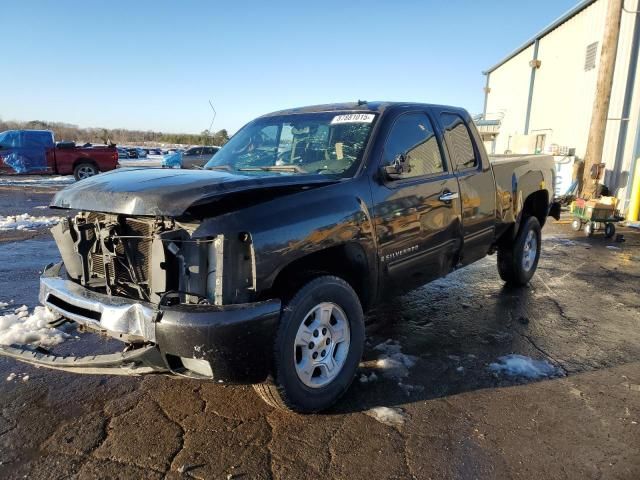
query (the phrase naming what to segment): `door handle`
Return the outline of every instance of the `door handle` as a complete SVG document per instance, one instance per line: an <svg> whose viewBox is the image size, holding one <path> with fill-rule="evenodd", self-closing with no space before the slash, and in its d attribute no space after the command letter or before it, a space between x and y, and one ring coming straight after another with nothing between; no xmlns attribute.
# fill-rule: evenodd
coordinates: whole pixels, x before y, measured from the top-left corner
<svg viewBox="0 0 640 480"><path fill-rule="evenodd" d="M444 202L448 202L452 200L460 198L458 192L451 192L447 191L440 195L439 200Z"/></svg>

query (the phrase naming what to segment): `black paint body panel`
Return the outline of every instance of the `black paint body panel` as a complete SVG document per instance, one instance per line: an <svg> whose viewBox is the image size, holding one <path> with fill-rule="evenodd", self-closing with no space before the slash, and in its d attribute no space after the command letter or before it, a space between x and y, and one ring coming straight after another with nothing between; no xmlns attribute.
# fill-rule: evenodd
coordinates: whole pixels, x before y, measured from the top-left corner
<svg viewBox="0 0 640 480"><path fill-rule="evenodd" d="M187 305L172 307L162 307L160 320L156 325L156 340L162 354L205 360L209 362L213 373L213 380L239 384L256 383L264 381L270 372L273 344L280 313L280 301L273 300L245 305L233 305L222 307Z"/></svg>

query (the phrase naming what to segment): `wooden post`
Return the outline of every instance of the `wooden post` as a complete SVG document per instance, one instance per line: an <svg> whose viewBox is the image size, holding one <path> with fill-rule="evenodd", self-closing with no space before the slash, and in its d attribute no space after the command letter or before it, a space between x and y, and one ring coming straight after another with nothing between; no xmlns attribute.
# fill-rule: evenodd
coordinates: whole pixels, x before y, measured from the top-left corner
<svg viewBox="0 0 640 480"><path fill-rule="evenodd" d="M590 179L592 166L603 162L602 156L614 74L621 19L623 0L609 0L601 49L596 88L584 165L582 188L582 196L588 198L595 197L597 188L597 180Z"/></svg>

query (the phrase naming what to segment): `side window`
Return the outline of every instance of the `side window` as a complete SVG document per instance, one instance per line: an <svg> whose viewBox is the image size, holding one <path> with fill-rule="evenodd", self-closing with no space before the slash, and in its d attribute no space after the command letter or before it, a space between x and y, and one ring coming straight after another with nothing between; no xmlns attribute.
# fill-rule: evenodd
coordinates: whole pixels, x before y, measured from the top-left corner
<svg viewBox="0 0 640 480"><path fill-rule="evenodd" d="M20 137L20 131L7 131L0 134L0 144L5 148L18 148L21 146Z"/></svg>
<svg viewBox="0 0 640 480"><path fill-rule="evenodd" d="M384 165L389 165L400 155L404 156L404 167L403 178L411 178L445 172L445 167L434 130L430 120L425 114L419 113L402 114L394 124L385 145L383 159Z"/></svg>
<svg viewBox="0 0 640 480"><path fill-rule="evenodd" d="M442 113L440 119L445 131L445 140L454 168L459 169L477 168L478 163L472 141L467 127L463 119L459 115L450 113Z"/></svg>

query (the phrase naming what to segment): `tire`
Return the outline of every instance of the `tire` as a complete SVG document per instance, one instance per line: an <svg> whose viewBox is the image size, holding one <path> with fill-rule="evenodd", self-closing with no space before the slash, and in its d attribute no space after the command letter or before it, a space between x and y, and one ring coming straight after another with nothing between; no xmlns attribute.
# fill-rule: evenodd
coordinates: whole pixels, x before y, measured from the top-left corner
<svg viewBox="0 0 640 480"><path fill-rule="evenodd" d="M572 222L571 226L572 230L576 231L580 231L582 228L582 221L579 219L574 219Z"/></svg>
<svg viewBox="0 0 640 480"><path fill-rule="evenodd" d="M536 217L529 217L524 220L516 238L513 243L499 247L497 258L498 270L501 278L510 286L523 286L528 283L536 271L541 249L541 229L539 221Z"/></svg>
<svg viewBox="0 0 640 480"><path fill-rule="evenodd" d="M614 224L612 223L606 223L605 227L604 232L606 238L611 238L615 235L616 229Z"/></svg>
<svg viewBox="0 0 640 480"><path fill-rule="evenodd" d="M595 224L593 222L589 222L585 224L584 228L584 232L587 237L589 237L593 236L596 227Z"/></svg>
<svg viewBox="0 0 640 480"><path fill-rule="evenodd" d="M74 178L78 181L85 179L98 174L99 170L95 164L90 162L83 162L76 165L73 172Z"/></svg>
<svg viewBox="0 0 640 480"><path fill-rule="evenodd" d="M325 410L336 402L351 385L363 353L365 336L363 311L358 296L350 285L340 278L333 276L321 276L312 280L300 289L283 307L274 348L273 381L253 386L264 402L276 408L303 413L309 413ZM333 370L329 370L329 365L333 365Z"/></svg>

